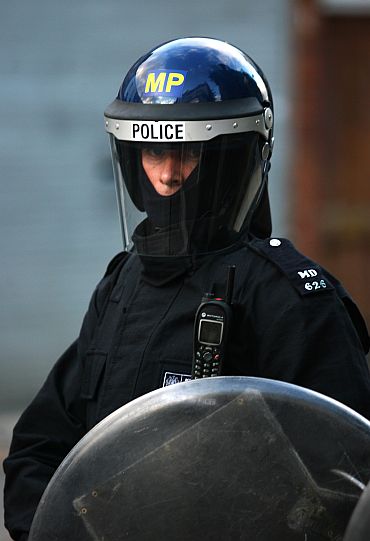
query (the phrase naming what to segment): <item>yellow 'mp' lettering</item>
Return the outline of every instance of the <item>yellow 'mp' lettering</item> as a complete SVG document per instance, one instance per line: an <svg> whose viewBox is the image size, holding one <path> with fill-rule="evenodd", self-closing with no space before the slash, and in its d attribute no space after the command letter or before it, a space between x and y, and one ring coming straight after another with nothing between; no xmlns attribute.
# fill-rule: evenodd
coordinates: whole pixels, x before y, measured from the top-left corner
<svg viewBox="0 0 370 541"><path fill-rule="evenodd" d="M159 73L157 77L155 77L155 73L151 72L153 73L149 73L147 79L145 89L145 93L152 92L163 92L166 77L166 73L164 72ZM168 87L168 82L167 85Z"/></svg>
<svg viewBox="0 0 370 541"><path fill-rule="evenodd" d="M174 86L179 86L183 84L185 78L183 74L179 73L171 72L173 73L169 73L166 86L165 92L170 92L173 85Z"/></svg>

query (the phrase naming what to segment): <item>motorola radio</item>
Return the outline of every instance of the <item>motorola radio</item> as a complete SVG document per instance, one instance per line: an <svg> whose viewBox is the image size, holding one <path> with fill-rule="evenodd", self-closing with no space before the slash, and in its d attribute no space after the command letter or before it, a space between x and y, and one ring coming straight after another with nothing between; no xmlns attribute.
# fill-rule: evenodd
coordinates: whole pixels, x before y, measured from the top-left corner
<svg viewBox="0 0 370 541"><path fill-rule="evenodd" d="M192 379L196 379L208 377L213 377L221 375L225 364L225 356L228 336L232 322L232 296L234 284L235 266L229 266L226 291L226 299L215 298L213 293L206 293L203 297L195 317L192 374Z"/></svg>

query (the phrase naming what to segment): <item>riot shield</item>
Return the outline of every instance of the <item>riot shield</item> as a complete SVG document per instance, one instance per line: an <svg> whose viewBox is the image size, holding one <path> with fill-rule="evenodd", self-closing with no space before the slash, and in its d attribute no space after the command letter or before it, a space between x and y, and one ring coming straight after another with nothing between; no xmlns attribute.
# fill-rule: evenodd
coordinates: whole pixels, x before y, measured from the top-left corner
<svg viewBox="0 0 370 541"><path fill-rule="evenodd" d="M370 475L370 423L348 408L315 392L282 382L250 377L218 377L185 382L152 392L122 407L93 428L73 449L58 469L42 497L32 527L29 541L121 541L125 540L146 541L214 541L218 540L279 541L340 540L362 491L361 484L366 484Z"/></svg>

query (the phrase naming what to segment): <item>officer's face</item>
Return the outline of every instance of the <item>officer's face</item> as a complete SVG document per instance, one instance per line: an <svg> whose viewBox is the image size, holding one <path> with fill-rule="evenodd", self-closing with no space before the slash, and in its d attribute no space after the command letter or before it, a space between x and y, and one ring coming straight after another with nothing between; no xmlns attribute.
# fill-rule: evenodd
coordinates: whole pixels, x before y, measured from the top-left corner
<svg viewBox="0 0 370 541"><path fill-rule="evenodd" d="M197 166L199 162L199 150L191 146L181 146L181 150L177 149L161 147L161 145L146 146L142 151L142 164L146 174L158 194L164 196L170 196L177 192Z"/></svg>

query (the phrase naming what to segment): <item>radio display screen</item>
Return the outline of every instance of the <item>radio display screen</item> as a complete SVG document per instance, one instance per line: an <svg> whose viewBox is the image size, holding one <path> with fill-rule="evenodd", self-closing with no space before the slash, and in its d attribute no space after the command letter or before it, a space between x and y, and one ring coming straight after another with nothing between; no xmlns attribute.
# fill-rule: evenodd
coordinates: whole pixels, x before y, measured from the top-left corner
<svg viewBox="0 0 370 541"><path fill-rule="evenodd" d="M219 345L221 342L222 334L222 330L223 324L220 322L205 320L201 320L200 323L199 338L199 342L210 345Z"/></svg>

